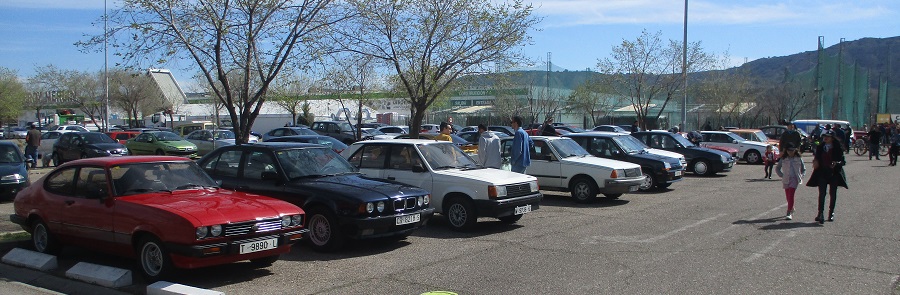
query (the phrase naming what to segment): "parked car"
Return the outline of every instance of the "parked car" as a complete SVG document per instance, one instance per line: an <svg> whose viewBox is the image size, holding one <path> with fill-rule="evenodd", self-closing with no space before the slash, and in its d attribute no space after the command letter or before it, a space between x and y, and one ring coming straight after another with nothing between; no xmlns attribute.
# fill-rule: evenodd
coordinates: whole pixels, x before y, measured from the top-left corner
<svg viewBox="0 0 900 295"><path fill-rule="evenodd" d="M126 144L128 140L133 138L140 134L141 134L141 132L131 131L113 131L105 133L106 134L117 141L122 144Z"/></svg>
<svg viewBox="0 0 900 295"><path fill-rule="evenodd" d="M341 152L348 147L347 145L330 136L314 135L297 135L295 136L285 136L271 139L271 140L267 142L292 142L307 143L323 145L330 148L337 153Z"/></svg>
<svg viewBox="0 0 900 295"><path fill-rule="evenodd" d="M734 129L728 131L736 134L749 141L753 141L765 143L777 147L779 142L778 140L769 138L765 135L763 131L759 129Z"/></svg>
<svg viewBox="0 0 900 295"><path fill-rule="evenodd" d="M783 125L769 125L767 126L760 127L760 129L769 139L780 140L781 135L787 130L787 126ZM801 137L801 145L800 147L801 151L810 151L810 145L807 139L809 135L802 129L795 129L800 133Z"/></svg>
<svg viewBox="0 0 900 295"><path fill-rule="evenodd" d="M439 133L440 131L440 126L437 124L422 124L421 126L420 133Z"/></svg>
<svg viewBox="0 0 900 295"><path fill-rule="evenodd" d="M453 230L469 230L476 224L478 217L493 217L508 223L515 223L525 214L538 209L543 196L538 190L537 178L531 176L490 168L481 168L468 156L454 144L443 141L408 139L398 140L375 140L358 142L353 144L340 154L362 173L370 177L382 178L419 187L431 192L432 198L431 205L447 219Z"/></svg>
<svg viewBox="0 0 900 295"><path fill-rule="evenodd" d="M363 128L369 128L376 129L378 128L387 126L387 124L381 123L362 123L358 125L358 127Z"/></svg>
<svg viewBox="0 0 900 295"><path fill-rule="evenodd" d="M602 194L609 199L616 199L627 193L637 191L645 180L640 166L631 163L592 156L573 139L564 137L533 136L534 145L530 148L531 158L531 164L525 172L536 177L541 185L541 189L570 192L576 202L584 203L596 200L597 194ZM501 139L502 155L507 163L509 158L513 138Z"/></svg>
<svg viewBox="0 0 900 295"><path fill-rule="evenodd" d="M477 132L478 130L478 126L466 126L462 128L458 131L458 133L469 132Z"/></svg>
<svg viewBox="0 0 900 295"><path fill-rule="evenodd" d="M185 137L185 140L194 144L197 146L197 155L202 156L219 147L226 146L235 145L235 134L229 130L207 130L197 130L192 132ZM249 142L256 142L252 137Z"/></svg>
<svg viewBox="0 0 900 295"><path fill-rule="evenodd" d="M209 122L199 122L195 123L188 123L177 126L171 131L181 137L185 137L192 132L199 130L215 130L219 129L215 123Z"/></svg>
<svg viewBox="0 0 900 295"><path fill-rule="evenodd" d="M579 127L568 125L554 125L554 128L558 130L564 130L570 133L578 133L585 132L586 130Z"/></svg>
<svg viewBox="0 0 900 295"><path fill-rule="evenodd" d="M306 135L317 135L319 134L307 127L279 127L262 134L262 141L268 141L274 138L285 136Z"/></svg>
<svg viewBox="0 0 900 295"><path fill-rule="evenodd" d="M102 133L96 132L67 132L62 134L53 146L52 159L54 167L69 161L77 159L100 157L111 157L125 156L129 154L128 148Z"/></svg>
<svg viewBox="0 0 900 295"><path fill-rule="evenodd" d="M53 157L53 147L56 141L60 138L63 133L70 132L75 132L73 131L49 131L42 134L41 137L41 141L40 145L37 150L38 158L41 159L42 165L44 167L49 167L51 161Z"/></svg>
<svg viewBox="0 0 900 295"><path fill-rule="evenodd" d="M684 168L682 157L672 157L655 154L648 151L646 145L628 134L611 132L585 132L565 135L571 138L592 155L598 157L623 161L639 165L646 179L640 184L640 191L648 191L654 188L667 188L673 183L683 180Z"/></svg>
<svg viewBox="0 0 900 295"><path fill-rule="evenodd" d="M541 128L537 128L525 130L527 134L531 135L532 136L537 136L542 135L543 130L541 125ZM558 129L554 127L555 132L557 137L558 136L564 136L568 134L572 133L565 129L560 128Z"/></svg>
<svg viewBox="0 0 900 295"><path fill-rule="evenodd" d="M682 136L665 131L642 131L629 134L634 137L651 148L674 152L683 155L687 163L686 170L702 176L712 175L717 173L730 171L735 163L735 159L730 154L723 152L695 145Z"/></svg>
<svg viewBox="0 0 900 295"><path fill-rule="evenodd" d="M12 139L23 139L26 137L27 133L27 129L25 127L21 127L15 126L17 127L9 127L4 133L5 138Z"/></svg>
<svg viewBox="0 0 900 295"><path fill-rule="evenodd" d="M9 200L16 196L16 194L30 184L27 171L24 154L16 143L11 141L0 141L0 200Z"/></svg>
<svg viewBox="0 0 900 295"><path fill-rule="evenodd" d="M509 136L514 136L515 132L510 126L494 125L490 125L492 126L487 126L488 130L491 131L500 132L508 135Z"/></svg>
<svg viewBox="0 0 900 295"><path fill-rule="evenodd" d="M387 126L383 127L377 128L377 130L387 135L391 135L396 137L396 136L409 133L408 127L404 126Z"/></svg>
<svg viewBox="0 0 900 295"><path fill-rule="evenodd" d="M450 134L452 142L462 149L465 153L472 153L477 152L477 145L467 140L462 138L455 134ZM424 139L433 140L437 133L421 133L418 135L418 139ZM404 134L395 137L395 139L410 139L412 138L410 134Z"/></svg>
<svg viewBox="0 0 900 295"><path fill-rule="evenodd" d="M180 156L192 158L196 157L197 149L196 145L182 138L174 133L166 131L159 131L155 132L148 132L142 133L132 139L127 141L126 146L132 155L165 155Z"/></svg>
<svg viewBox="0 0 900 295"><path fill-rule="evenodd" d="M312 124L311 129L319 135L324 135L333 137L342 142L348 145L356 141L356 134L353 128L349 123L342 121L317 121Z"/></svg>
<svg viewBox="0 0 900 295"><path fill-rule="evenodd" d="M287 201L302 207L308 213L309 241L314 249L326 251L339 249L347 239L364 239L380 237L404 237L423 226L434 213L434 209L430 207L430 197L428 191L407 185L363 176L341 156L325 146L310 144L275 142L264 142L259 144L224 147L216 150L199 161L200 166L215 179L222 181L223 187L270 196Z"/></svg>
<svg viewBox="0 0 900 295"><path fill-rule="evenodd" d="M591 130L594 131L614 132L619 133L630 134L631 132L619 126L615 125L598 125L600 126L596 126Z"/></svg>
<svg viewBox="0 0 900 295"><path fill-rule="evenodd" d="M377 130L378 129L372 128L359 128L363 131L362 136L364 140L379 139L391 139L397 136L393 135L389 135Z"/></svg>
<svg viewBox="0 0 900 295"><path fill-rule="evenodd" d="M73 161L60 166L21 192L15 199L15 214L10 216L10 220L31 233L33 246L39 253L58 253L62 245L75 245L110 254L138 258L140 272L150 281L163 279L170 275L173 268L196 268L248 260L257 266L268 266L278 260L279 255L290 251L292 243L300 239L303 233L303 210L292 204L271 198L219 189L214 181L193 162L179 157L139 157L99 158Z"/></svg>
<svg viewBox="0 0 900 295"><path fill-rule="evenodd" d="M736 134L729 131L702 131L701 133L703 136L701 142L701 146L708 145L715 145L736 148L739 150L738 155L740 159L745 161L750 164L758 164L762 163L762 156L766 151L766 146L769 144L746 140ZM778 158L778 149L774 149L775 157Z"/></svg>
<svg viewBox="0 0 900 295"><path fill-rule="evenodd" d="M78 125L57 125L56 127L51 130L60 131L65 131L84 132L89 132L91 131L82 126Z"/></svg>

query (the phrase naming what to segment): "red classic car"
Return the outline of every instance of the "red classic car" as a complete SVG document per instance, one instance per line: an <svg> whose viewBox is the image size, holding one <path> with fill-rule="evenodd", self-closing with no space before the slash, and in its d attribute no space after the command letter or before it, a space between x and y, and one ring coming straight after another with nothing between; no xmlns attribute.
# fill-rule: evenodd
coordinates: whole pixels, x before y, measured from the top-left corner
<svg viewBox="0 0 900 295"><path fill-rule="evenodd" d="M165 156L134 156L93 158L73 161L60 166L18 194L14 201L15 213L9 218L32 234L33 247L41 253L56 253L63 244L77 245L125 257L137 257L140 272L150 281L162 279L171 273L172 268L196 268L247 260L258 266L267 266L278 260L279 255L290 251L292 243L300 239L307 230L303 228L304 210L292 204L267 197L219 189L214 181L193 162L186 158Z"/></svg>

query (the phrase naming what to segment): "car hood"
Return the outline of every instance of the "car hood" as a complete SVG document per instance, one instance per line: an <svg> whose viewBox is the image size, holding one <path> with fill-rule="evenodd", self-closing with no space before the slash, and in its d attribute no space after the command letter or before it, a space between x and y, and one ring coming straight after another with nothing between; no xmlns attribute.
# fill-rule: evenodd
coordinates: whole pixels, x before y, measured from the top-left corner
<svg viewBox="0 0 900 295"><path fill-rule="evenodd" d="M446 169L433 171L436 175L435 178L439 177L439 174L445 180L449 177L453 177L472 180L482 181L489 184L498 185L502 185L519 183L538 180L532 176L499 169L489 168L483 168L481 169L473 169L469 170L461 169Z"/></svg>
<svg viewBox="0 0 900 295"><path fill-rule="evenodd" d="M7 163L0 162L0 177L15 174L17 173L27 178L28 174L24 162L19 162Z"/></svg>
<svg viewBox="0 0 900 295"><path fill-rule="evenodd" d="M161 146L162 145L169 146L180 148L193 147L196 145L192 143L184 140L180 140L178 141L160 141Z"/></svg>
<svg viewBox="0 0 900 295"><path fill-rule="evenodd" d="M281 212L278 207L283 205L276 203L280 201L257 196L217 189L207 190L184 190L171 193L153 193L122 197L116 200L144 205L168 211L187 217L193 217L195 224L199 225L232 223L279 217L281 213L292 214L294 212Z"/></svg>
<svg viewBox="0 0 900 295"><path fill-rule="evenodd" d="M89 144L85 146L88 148L103 150L114 150L121 149L125 148L125 146L121 144L117 143L97 143L93 144Z"/></svg>
<svg viewBox="0 0 900 295"><path fill-rule="evenodd" d="M588 155L588 156L581 157L577 156L565 158L560 160L564 165L568 165L592 167L601 167L609 169L627 169L640 168L639 165L627 162L616 160L597 157Z"/></svg>
<svg viewBox="0 0 900 295"><path fill-rule="evenodd" d="M685 156L679 153L664 150L651 148L646 149L649 153L667 157L676 158L680 159L681 158L685 157Z"/></svg>
<svg viewBox="0 0 900 295"><path fill-rule="evenodd" d="M308 178L296 180L288 184L289 188L301 190L308 192L317 192L321 194L339 195L363 201L368 201L381 200L385 198L408 196L419 196L428 194L428 191L414 186L368 177L358 174L349 174L345 175L329 176L317 178Z"/></svg>

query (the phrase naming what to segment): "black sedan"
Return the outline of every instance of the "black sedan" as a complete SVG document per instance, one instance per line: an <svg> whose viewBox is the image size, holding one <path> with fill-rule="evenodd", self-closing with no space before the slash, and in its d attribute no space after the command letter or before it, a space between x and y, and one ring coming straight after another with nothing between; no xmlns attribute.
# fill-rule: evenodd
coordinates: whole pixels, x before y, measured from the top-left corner
<svg viewBox="0 0 900 295"><path fill-rule="evenodd" d="M337 153L341 152L349 146L340 141L334 138L329 136L317 135L296 135L292 136L286 136L271 138L266 142L292 142L307 143L318 144L326 146L332 149Z"/></svg>
<svg viewBox="0 0 900 295"><path fill-rule="evenodd" d="M28 174L26 167L25 157L17 145L12 141L0 141L0 200L12 199L20 191L29 185Z"/></svg>
<svg viewBox="0 0 900 295"><path fill-rule="evenodd" d="M647 151L646 146L632 136L623 133L603 132L593 132L573 133L564 136L573 139L593 156L623 161L640 165L646 180L640 186L640 190L649 191L655 187L662 188L667 188L673 183L683 180L684 168L681 163L681 159L654 154Z"/></svg>
<svg viewBox="0 0 900 295"><path fill-rule="evenodd" d="M683 136L665 131L639 131L630 134L651 148L660 149L677 153L684 155L688 164L686 170L694 173L698 175L712 175L716 173L730 171L735 163L735 159L728 153L715 150L694 145Z"/></svg>
<svg viewBox="0 0 900 295"><path fill-rule="evenodd" d="M129 153L126 147L106 134L97 132L67 132L62 134L54 144L53 149L53 165L57 166L65 162L77 159L114 156L127 156Z"/></svg>
<svg viewBox="0 0 900 295"><path fill-rule="evenodd" d="M348 239L362 239L382 237L404 238L426 223L434 215L434 209L430 205L430 195L426 190L416 187L360 175L355 168L339 155L325 146L312 144L275 142L221 147L201 159L198 164L213 178L222 181L222 187L281 199L302 207L307 214L308 240L313 248L320 251L338 250Z"/></svg>

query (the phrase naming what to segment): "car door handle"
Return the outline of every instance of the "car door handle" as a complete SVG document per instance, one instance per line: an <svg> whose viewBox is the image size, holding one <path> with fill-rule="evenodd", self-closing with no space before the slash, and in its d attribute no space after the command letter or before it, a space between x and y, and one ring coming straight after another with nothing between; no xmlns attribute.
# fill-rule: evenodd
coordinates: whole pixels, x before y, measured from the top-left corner
<svg viewBox="0 0 900 295"><path fill-rule="evenodd" d="M66 200L64 203L69 206L73 205L75 202L71 200Z"/></svg>
<svg viewBox="0 0 900 295"><path fill-rule="evenodd" d="M396 180L396 178L391 176L387 177L388 180Z"/></svg>

